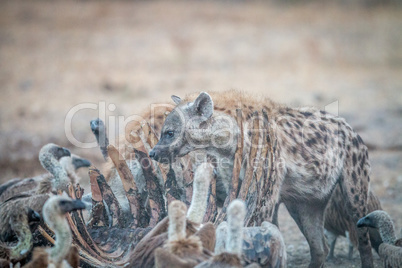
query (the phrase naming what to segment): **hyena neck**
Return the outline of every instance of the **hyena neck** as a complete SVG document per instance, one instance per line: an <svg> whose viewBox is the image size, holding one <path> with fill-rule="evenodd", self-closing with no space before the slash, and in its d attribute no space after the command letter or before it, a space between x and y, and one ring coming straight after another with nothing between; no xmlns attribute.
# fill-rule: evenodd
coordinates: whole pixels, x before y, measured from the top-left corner
<svg viewBox="0 0 402 268"><path fill-rule="evenodd" d="M215 112L209 121L209 134L207 137L209 141L209 145L207 149L208 154L214 157L218 160L224 159L233 160L237 147L237 140L240 132L239 127L233 117L223 113L219 112Z"/></svg>
<svg viewBox="0 0 402 268"><path fill-rule="evenodd" d="M233 117L226 115L222 115L219 113L215 113L210 120L208 140L208 146L205 151L207 157L212 158L213 162L215 162L216 184L217 205L221 207L229 191L233 168L234 160L234 156L237 149L237 142L240 131L238 130L240 129Z"/></svg>

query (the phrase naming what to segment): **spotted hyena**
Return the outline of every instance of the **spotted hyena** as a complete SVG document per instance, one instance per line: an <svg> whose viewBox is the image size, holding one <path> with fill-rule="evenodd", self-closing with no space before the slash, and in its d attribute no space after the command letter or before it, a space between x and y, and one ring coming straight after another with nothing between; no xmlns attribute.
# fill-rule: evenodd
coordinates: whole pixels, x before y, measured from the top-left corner
<svg viewBox="0 0 402 268"><path fill-rule="evenodd" d="M194 151L203 151L219 159L229 159L230 164L217 169L217 187L227 193L240 129L235 120L236 109L241 108L243 112L243 122L249 122L254 111L266 110L270 127L277 140L276 161L271 183L272 187L262 195L262 207L257 218L257 224L265 220L272 221L275 207L279 199L283 202L309 243L311 258L310 267L322 267L328 252L324 236L323 219L326 206L333 190L339 183L343 197L347 203L348 212L355 222L367 212L370 167L367 148L361 138L343 119L314 108L303 108L295 109L277 104L268 99L255 97L235 91L210 94L203 92L183 100L174 95L173 100L177 106L167 117L161 130L160 140L150 153L150 157L161 162L168 162ZM362 267L373 267L370 245L366 229L357 229ZM244 137L248 136L250 131L244 126Z"/></svg>

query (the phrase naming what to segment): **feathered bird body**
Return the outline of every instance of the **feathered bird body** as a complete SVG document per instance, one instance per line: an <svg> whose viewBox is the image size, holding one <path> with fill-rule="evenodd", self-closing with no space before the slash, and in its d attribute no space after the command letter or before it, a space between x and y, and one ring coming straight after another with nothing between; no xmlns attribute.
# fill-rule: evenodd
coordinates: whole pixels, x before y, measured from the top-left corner
<svg viewBox="0 0 402 268"><path fill-rule="evenodd" d="M176 267L193 267L199 263L208 259L212 256L212 253L204 249L200 237L194 235L187 237L186 234L186 218L187 208L183 202L175 200L169 205L168 214L169 221L168 234L168 239L164 245L164 246L155 250L155 267L161 268Z"/></svg>
<svg viewBox="0 0 402 268"><path fill-rule="evenodd" d="M15 183L7 185L3 184L5 188L3 193L0 193L0 203L1 203L15 196L22 194L34 194L38 189L41 181L47 180L50 181L53 175L49 174L42 174L44 175L39 175L31 178L19 179Z"/></svg>
<svg viewBox="0 0 402 268"><path fill-rule="evenodd" d="M79 257L77 249L72 246L72 236L70 228L65 216L66 213L76 210L85 209L85 204L79 200L72 200L71 198L64 196L52 196L45 204L43 207L43 216L46 223L55 233L56 238L54 246L46 249L44 248L37 250L33 257L32 261L23 267L34 267L36 262L40 262L42 258L46 258L48 263L48 267L62 268L67 267L78 267L79 261L78 262Z"/></svg>
<svg viewBox="0 0 402 268"><path fill-rule="evenodd" d="M246 208L244 202L240 200L233 200L228 207L228 222L222 222L218 227L216 231L217 235L215 251L215 256L206 261L199 264L195 268L230 268L243 267L244 261L242 258L243 250L243 241L244 231L243 224L246 213ZM246 267L260 267L259 265L253 262L253 263ZM281 266L271 266L274 267L283 267ZM261 239L259 242L263 242Z"/></svg>
<svg viewBox="0 0 402 268"><path fill-rule="evenodd" d="M262 267L286 267L287 258L286 249L283 237L278 228L274 224L264 221L260 227L242 227L243 231L242 240L242 248L241 252L242 260L247 264L252 264L257 263ZM229 231L228 222L222 222L217 229L217 241L215 251L215 253L220 253L225 252L227 242L226 239L229 235Z"/></svg>
<svg viewBox="0 0 402 268"><path fill-rule="evenodd" d="M29 178L12 180L0 186L0 203L5 201L16 195L25 194L39 194L48 193L60 186L60 181L64 181L64 183L77 183L79 180L76 170L82 167L89 167L91 162L74 154L70 155L70 152L66 149L53 144L48 144L43 146L39 154L39 159L43 167L51 173L44 174Z"/></svg>
<svg viewBox="0 0 402 268"><path fill-rule="evenodd" d="M24 207L15 207L16 211L8 216L7 221L7 226L9 229L9 233L2 233L2 241L0 244L0 258L1 258L15 262L20 260L27 256L32 248L33 244L33 240L32 233L30 227L31 224L40 222L40 217L38 213L30 208ZM11 242L11 238L15 235L17 242L15 245L11 246L4 242ZM2 219L3 221L6 219Z"/></svg>
<svg viewBox="0 0 402 268"><path fill-rule="evenodd" d="M360 219L357 223L357 227L369 227L378 229L382 239L384 243L380 244L378 252L386 268L398 268L402 267L402 238L398 239L396 238L394 225L392 220L388 213L381 210L377 210L370 213L364 217Z"/></svg>
<svg viewBox="0 0 402 268"><path fill-rule="evenodd" d="M25 210L29 208L41 214L43 205L50 196L46 194L44 195L33 195L35 196L28 195L24 195L16 196L11 199L4 202L0 204L0 241L7 241L8 237L12 237L15 232L10 223L10 219L21 216L21 212L27 211ZM30 227L29 226L28 222L20 220L20 223L25 229Z"/></svg>

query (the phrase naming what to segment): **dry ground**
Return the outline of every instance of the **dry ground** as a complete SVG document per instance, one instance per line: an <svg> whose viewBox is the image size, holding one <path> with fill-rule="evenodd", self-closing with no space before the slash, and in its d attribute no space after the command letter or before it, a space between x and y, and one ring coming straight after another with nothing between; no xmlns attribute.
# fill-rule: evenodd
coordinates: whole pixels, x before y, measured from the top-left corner
<svg viewBox="0 0 402 268"><path fill-rule="evenodd" d="M402 227L402 94L402 9L391 6L368 7L355 4L322 4L315 2L296 4L285 2L206 2L202 1L170 2L148 1L141 2L75 1L0 1L0 183L17 176L30 176L44 172L37 161L37 153L43 144L53 142L69 147L73 152L83 155L100 167L102 161L98 148L84 149L75 147L66 138L64 123L69 110L79 104L104 102L117 106L114 111L107 110L107 116L132 115L154 102L168 99L171 94L182 95L194 91L224 90L232 88L263 94L277 101L294 106L310 105L337 111L358 131L369 146L372 165L372 188L379 196L385 209L391 213L398 228ZM308 245L286 210L282 207L280 221L288 249L290 267L307 266L309 259ZM79 141L94 142L88 121L96 117L99 111L87 109L78 112L73 118L72 132ZM343 240L337 245L337 261L327 263L327 267L359 267L358 253L352 261L345 259L347 242ZM83 182L89 180L83 170Z"/></svg>

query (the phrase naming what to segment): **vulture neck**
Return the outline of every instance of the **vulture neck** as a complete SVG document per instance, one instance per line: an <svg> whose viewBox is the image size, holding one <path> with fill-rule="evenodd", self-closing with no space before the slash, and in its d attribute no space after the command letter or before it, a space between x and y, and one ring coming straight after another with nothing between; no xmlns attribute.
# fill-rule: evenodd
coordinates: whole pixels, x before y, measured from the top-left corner
<svg viewBox="0 0 402 268"><path fill-rule="evenodd" d="M57 190L68 191L68 187L69 179L67 174L65 170L59 162L59 161L54 158L54 156L49 153L48 153L40 158L43 167L47 170L54 176L53 187Z"/></svg>
<svg viewBox="0 0 402 268"><path fill-rule="evenodd" d="M10 253L10 258L14 259L18 259L22 257L24 257L29 253L33 243L33 239L31 231L29 228L28 223L24 224L20 222L15 222L13 227L14 233L15 231L17 238L18 236L18 241L17 245L11 248Z"/></svg>
<svg viewBox="0 0 402 268"><path fill-rule="evenodd" d="M69 225L64 215L60 216L55 217L56 222L54 222L54 229L56 238L54 248L53 246L50 250L50 257L53 262L58 264L62 262L68 253L70 249L70 245L72 244L72 237Z"/></svg>
<svg viewBox="0 0 402 268"><path fill-rule="evenodd" d="M238 217L235 216L237 215L228 215L228 233L226 243L226 250L228 253L235 254L239 256L241 256L242 252L243 236L243 224L244 218Z"/></svg>
<svg viewBox="0 0 402 268"><path fill-rule="evenodd" d="M205 214L207 206L207 202L209 186L209 181L208 179L208 183L194 179L194 185L192 201L187 214L187 218L191 221L195 223L201 224ZM197 177L200 174L196 174Z"/></svg>
<svg viewBox="0 0 402 268"><path fill-rule="evenodd" d="M216 230L216 243L214 253L217 255L223 252L225 252L225 245L227 237L227 227L228 229L227 222L225 221L221 223L220 224Z"/></svg>
<svg viewBox="0 0 402 268"><path fill-rule="evenodd" d="M62 157L59 162L64 170L66 171L66 175L68 176L69 180L70 181L74 184L79 182L79 178L75 171L75 168L72 162L72 157Z"/></svg>
<svg viewBox="0 0 402 268"><path fill-rule="evenodd" d="M380 235L383 242L390 244L394 244L396 240L396 237L393 223L391 219L385 219L379 228Z"/></svg>
<svg viewBox="0 0 402 268"><path fill-rule="evenodd" d="M186 238L186 218L184 213L183 217L178 217L175 215L171 217L170 215L169 218L168 237L169 242L170 241L176 241L181 240Z"/></svg>

